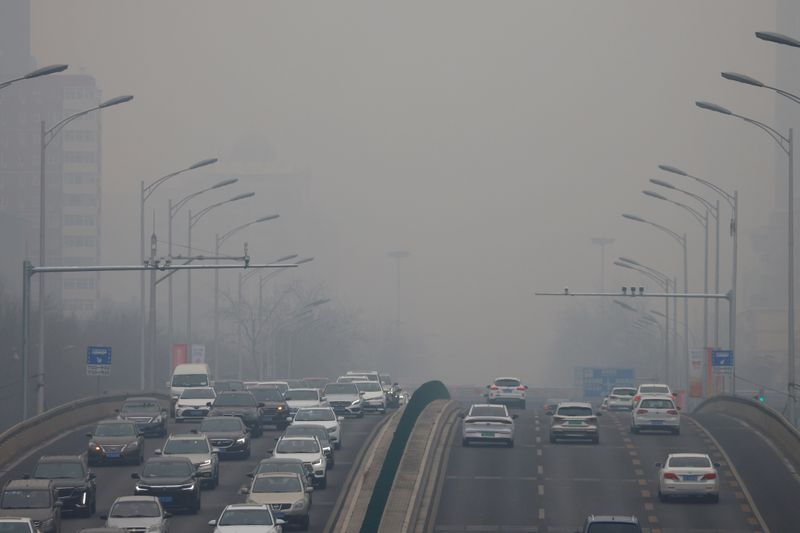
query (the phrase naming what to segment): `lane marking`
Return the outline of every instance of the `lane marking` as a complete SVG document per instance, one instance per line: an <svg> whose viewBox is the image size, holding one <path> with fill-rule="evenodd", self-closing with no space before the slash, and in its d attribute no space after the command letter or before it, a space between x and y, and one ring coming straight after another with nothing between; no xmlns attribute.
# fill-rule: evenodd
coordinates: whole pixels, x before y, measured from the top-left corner
<svg viewBox="0 0 800 533"><path fill-rule="evenodd" d="M649 511L653 511L654 509L654 504L651 502L645 502L644 505L645 510Z"/></svg>
<svg viewBox="0 0 800 533"><path fill-rule="evenodd" d="M648 515L648 522L652 524L655 524L659 522L658 517L654 515Z"/></svg>
<svg viewBox="0 0 800 533"><path fill-rule="evenodd" d="M537 448L536 453L537 451L537 456L542 456L542 450L541 448Z"/></svg>
<svg viewBox="0 0 800 533"><path fill-rule="evenodd" d="M538 515L539 520L544 521L545 519L545 509L543 508L539 508Z"/></svg>
<svg viewBox="0 0 800 533"><path fill-rule="evenodd" d="M537 444L540 443L541 443L541 437L537 436L535 438Z"/></svg>
<svg viewBox="0 0 800 533"><path fill-rule="evenodd" d="M544 485L540 485L542 484L538 485L538 494L539 496L543 496L544 494Z"/></svg>
<svg viewBox="0 0 800 533"><path fill-rule="evenodd" d="M537 473L540 475L544 474L543 473L543 467L542 465L538 465L537 468Z"/></svg>

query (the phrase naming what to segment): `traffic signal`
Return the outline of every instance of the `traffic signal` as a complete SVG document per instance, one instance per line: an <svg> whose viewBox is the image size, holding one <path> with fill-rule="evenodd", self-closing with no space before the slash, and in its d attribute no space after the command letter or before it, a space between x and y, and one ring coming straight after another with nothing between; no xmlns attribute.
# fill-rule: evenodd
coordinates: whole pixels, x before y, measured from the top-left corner
<svg viewBox="0 0 800 533"><path fill-rule="evenodd" d="M765 391L763 387L758 390L758 391L756 395L754 395L754 399L761 403L765 403Z"/></svg>

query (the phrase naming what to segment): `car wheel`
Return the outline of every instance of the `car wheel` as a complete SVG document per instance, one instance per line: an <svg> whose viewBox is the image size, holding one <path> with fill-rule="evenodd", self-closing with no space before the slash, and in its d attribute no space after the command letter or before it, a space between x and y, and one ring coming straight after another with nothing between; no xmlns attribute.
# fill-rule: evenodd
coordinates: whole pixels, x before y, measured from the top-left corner
<svg viewBox="0 0 800 533"><path fill-rule="evenodd" d="M362 411L358 413L357 418L364 418L364 412Z"/></svg>
<svg viewBox="0 0 800 533"><path fill-rule="evenodd" d="M198 492L198 496L193 507L192 507L190 511L192 514L196 514L200 511L201 507L201 497L199 493Z"/></svg>
<svg viewBox="0 0 800 533"><path fill-rule="evenodd" d="M334 444L334 449L337 450L341 449L341 443L342 442L338 441Z"/></svg>
<svg viewBox="0 0 800 533"><path fill-rule="evenodd" d="M465 447L469 447L469 440L467 439L462 439L462 446Z"/></svg>
<svg viewBox="0 0 800 533"><path fill-rule="evenodd" d="M329 470L333 470L335 466L335 461L336 460L332 459L327 463L327 466Z"/></svg>
<svg viewBox="0 0 800 533"><path fill-rule="evenodd" d="M88 514L88 516L91 516L96 513L96 491L93 495Z"/></svg>
<svg viewBox="0 0 800 533"><path fill-rule="evenodd" d="M519 409L524 410L526 409L526 400L521 400L519 403Z"/></svg>

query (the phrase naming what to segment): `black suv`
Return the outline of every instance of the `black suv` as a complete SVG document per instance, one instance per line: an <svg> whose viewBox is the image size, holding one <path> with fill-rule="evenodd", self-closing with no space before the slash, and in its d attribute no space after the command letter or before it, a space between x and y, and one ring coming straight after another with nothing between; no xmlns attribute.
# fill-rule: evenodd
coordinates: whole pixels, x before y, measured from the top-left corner
<svg viewBox="0 0 800 533"><path fill-rule="evenodd" d="M251 453L250 434L242 420L237 417L223 416L225 417L207 417L203 419L198 430L192 430L192 432L204 433L212 446L219 450L219 458L236 457L244 459L249 458Z"/></svg>
<svg viewBox="0 0 800 533"><path fill-rule="evenodd" d="M23 477L27 478L52 480L56 496L61 505L62 512L73 512L88 517L96 512L96 493L95 474L90 471L83 455L54 455L40 457L32 473Z"/></svg>
<svg viewBox="0 0 800 533"><path fill-rule="evenodd" d="M257 402L263 404L261 411L261 417L262 425L275 425L277 430L282 431L289 426L289 407L285 400L282 392L276 387L256 387L248 389L253 395Z"/></svg>
<svg viewBox="0 0 800 533"><path fill-rule="evenodd" d="M139 432L147 436L163 437L167 435L167 422L168 414L166 409L162 407L158 399L153 397L132 397L125 400L118 411L120 419L130 421L135 423Z"/></svg>
<svg viewBox="0 0 800 533"><path fill-rule="evenodd" d="M213 403L209 403L211 409L208 414L209 417L214 416L235 416L241 418L250 431L253 437L260 437L263 433L261 417L262 413L263 403L257 403L252 393L248 391L224 391L217 396Z"/></svg>
<svg viewBox="0 0 800 533"><path fill-rule="evenodd" d="M5 486L0 497L0 517L14 517L23 516L31 519L39 532L43 533L60 533L61 525L61 515L60 511L61 505L55 498L53 483L49 480L20 479L9 481Z"/></svg>
<svg viewBox="0 0 800 533"><path fill-rule="evenodd" d="M146 461L141 474L132 472L131 477L137 481L133 493L138 496L153 496L158 498L162 506L166 509L187 509L194 514L200 510L201 504L201 496L200 479L203 475L196 473L195 468L191 461L185 457L152 457Z"/></svg>

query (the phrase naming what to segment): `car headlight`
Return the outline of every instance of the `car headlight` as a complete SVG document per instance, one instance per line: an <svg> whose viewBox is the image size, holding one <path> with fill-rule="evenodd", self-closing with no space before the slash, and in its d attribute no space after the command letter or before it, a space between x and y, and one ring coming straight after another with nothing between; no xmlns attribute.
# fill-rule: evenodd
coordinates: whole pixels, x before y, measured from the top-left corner
<svg viewBox="0 0 800 533"><path fill-rule="evenodd" d="M351 406L359 406L361 404L361 400L359 398L351 403Z"/></svg>
<svg viewBox="0 0 800 533"><path fill-rule="evenodd" d="M236 441L237 444L245 444L246 440L245 436L240 438L239 437Z"/></svg>
<svg viewBox="0 0 800 533"><path fill-rule="evenodd" d="M336 427L330 427L328 428L327 429L328 433L334 433L338 430L337 429Z"/></svg>
<svg viewBox="0 0 800 533"><path fill-rule="evenodd" d="M134 441L129 443L122 449L136 449L138 446L138 441Z"/></svg>
<svg viewBox="0 0 800 533"><path fill-rule="evenodd" d="M208 459L200 463L199 464L198 466L202 467L203 466L207 466L211 465L212 462L211 459Z"/></svg>
<svg viewBox="0 0 800 533"><path fill-rule="evenodd" d="M152 524L147 528L147 532L160 532L161 530L161 525L159 524Z"/></svg>
<svg viewBox="0 0 800 533"><path fill-rule="evenodd" d="M150 488L149 487L138 484L136 484L135 487L135 491L140 492L146 491Z"/></svg>
<svg viewBox="0 0 800 533"><path fill-rule="evenodd" d="M281 411L285 410L285 406L281 405L278 405L276 409L277 411Z"/></svg>
<svg viewBox="0 0 800 533"><path fill-rule="evenodd" d="M195 484L193 481L193 483L185 485L180 486L180 490L191 491L195 489Z"/></svg>
<svg viewBox="0 0 800 533"><path fill-rule="evenodd" d="M292 505L292 509L299 510L300 510L304 509L305 505L305 504L304 500L298 500Z"/></svg>

